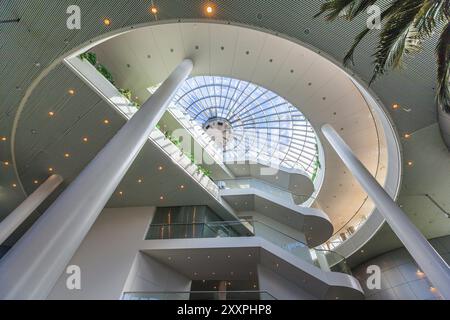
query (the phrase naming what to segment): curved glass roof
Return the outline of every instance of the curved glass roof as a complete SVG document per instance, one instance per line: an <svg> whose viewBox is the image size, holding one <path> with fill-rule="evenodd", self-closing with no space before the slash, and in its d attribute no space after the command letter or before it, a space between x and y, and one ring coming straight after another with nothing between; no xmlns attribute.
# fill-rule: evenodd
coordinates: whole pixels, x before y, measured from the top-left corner
<svg viewBox="0 0 450 320"><path fill-rule="evenodd" d="M266 89L251 83L235 79L216 76L197 76L189 79L183 84L176 94L172 106L184 111L196 125L200 125L209 135L211 128L222 130L226 138L223 143L216 145L223 150L224 162L239 161L254 161L264 164L269 164L289 169L299 169L307 172L312 177L316 174L318 167L318 149L316 135L308 120L295 106L276 94Z"/></svg>

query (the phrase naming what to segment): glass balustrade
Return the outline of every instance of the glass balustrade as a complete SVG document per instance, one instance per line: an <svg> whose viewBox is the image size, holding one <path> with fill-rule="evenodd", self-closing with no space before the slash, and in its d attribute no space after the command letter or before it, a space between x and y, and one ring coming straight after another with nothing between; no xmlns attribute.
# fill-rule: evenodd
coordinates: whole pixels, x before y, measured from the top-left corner
<svg viewBox="0 0 450 320"><path fill-rule="evenodd" d="M302 203L304 203L308 200L314 199L314 197L310 195L297 194L293 192L286 188L281 187L269 182L260 179L250 178L236 178L234 179L226 180L222 180L217 182L219 189L256 189L264 193L277 197L278 199L286 201L291 204L296 205Z"/></svg>
<svg viewBox="0 0 450 320"><path fill-rule="evenodd" d="M181 239L204 238L252 237L253 236L258 236L276 245L300 259L316 266L325 271L332 271L352 274L346 263L345 258L333 251L322 249L311 249L302 241L284 233L265 223L254 220L246 220L244 221L223 221L199 223L175 224L154 224L150 225L146 238L148 240Z"/></svg>
<svg viewBox="0 0 450 320"><path fill-rule="evenodd" d="M185 292L125 292L122 296L122 300L277 300L267 292L263 291L187 291Z"/></svg>

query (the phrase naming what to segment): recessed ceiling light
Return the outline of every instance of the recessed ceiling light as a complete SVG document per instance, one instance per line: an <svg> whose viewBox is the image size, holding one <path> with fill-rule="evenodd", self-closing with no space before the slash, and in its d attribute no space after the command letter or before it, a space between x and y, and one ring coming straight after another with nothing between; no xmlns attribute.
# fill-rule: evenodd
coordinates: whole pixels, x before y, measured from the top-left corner
<svg viewBox="0 0 450 320"><path fill-rule="evenodd" d="M158 10L156 6L152 6L150 9L150 11L151 13L156 15L158 12Z"/></svg>
<svg viewBox="0 0 450 320"><path fill-rule="evenodd" d="M83 139L83 142L86 142L84 143L88 142L88 137L83 137L82 141Z"/></svg>
<svg viewBox="0 0 450 320"><path fill-rule="evenodd" d="M3 163L5 166L9 166L9 162L8 161L4 161Z"/></svg>
<svg viewBox="0 0 450 320"><path fill-rule="evenodd" d="M165 168L162 166L158 166L158 170L161 171Z"/></svg>
<svg viewBox="0 0 450 320"><path fill-rule="evenodd" d="M229 255L226 257L229 259L232 257Z"/></svg>
<svg viewBox="0 0 450 320"><path fill-rule="evenodd" d="M108 119L106 119L102 122L105 124L109 124L110 123Z"/></svg>
<svg viewBox="0 0 450 320"><path fill-rule="evenodd" d="M51 111L47 113L49 114L48 115L51 117L55 115L56 114L52 111Z"/></svg>
<svg viewBox="0 0 450 320"><path fill-rule="evenodd" d="M106 26L110 26L112 22L111 21L109 18L104 18L103 20L103 24Z"/></svg>
<svg viewBox="0 0 450 320"><path fill-rule="evenodd" d="M405 139L409 139L411 136L411 134L409 133L405 133L404 136Z"/></svg>
<svg viewBox="0 0 450 320"><path fill-rule="evenodd" d="M70 154L69 153L65 153L64 156L65 158L69 158L70 156Z"/></svg>
<svg viewBox="0 0 450 320"><path fill-rule="evenodd" d="M407 162L408 166L413 166L414 162L413 164L413 161L409 161Z"/></svg>
<svg viewBox="0 0 450 320"><path fill-rule="evenodd" d="M35 181L32 183L37 184L40 182L38 180L33 180Z"/></svg>
<svg viewBox="0 0 450 320"><path fill-rule="evenodd" d="M49 172L53 172L55 170L51 167L49 167L48 170Z"/></svg>
<svg viewBox="0 0 450 320"><path fill-rule="evenodd" d="M164 200L164 196L160 196L160 199L161 201Z"/></svg>
<svg viewBox="0 0 450 320"><path fill-rule="evenodd" d="M209 3L211 4L207 4L205 8L205 10L206 14L211 15L214 13L214 8L213 4Z"/></svg>
<svg viewBox="0 0 450 320"><path fill-rule="evenodd" d="M400 108L400 105L398 104L394 104L393 103L392 108L395 110Z"/></svg>
<svg viewBox="0 0 450 320"><path fill-rule="evenodd" d="M5 136L1 137L1 141L6 141L7 139L7 137L3 137Z"/></svg>
<svg viewBox="0 0 450 320"><path fill-rule="evenodd" d="M191 260L191 257L189 256L186 258L189 260Z"/></svg>
<svg viewBox="0 0 450 320"><path fill-rule="evenodd" d="M122 196L123 195L123 191L119 191L119 195Z"/></svg>
<svg viewBox="0 0 450 320"><path fill-rule="evenodd" d="M142 183L144 181L142 179L138 179L138 183Z"/></svg>
<svg viewBox="0 0 450 320"><path fill-rule="evenodd" d="M180 185L180 189L185 189L185 186L184 185Z"/></svg>
<svg viewBox="0 0 450 320"><path fill-rule="evenodd" d="M68 92L68 94L72 96L75 95L75 90L73 89L69 89Z"/></svg>
<svg viewBox="0 0 450 320"><path fill-rule="evenodd" d="M16 182L15 184L14 182L12 185L13 188L16 188L17 186Z"/></svg>

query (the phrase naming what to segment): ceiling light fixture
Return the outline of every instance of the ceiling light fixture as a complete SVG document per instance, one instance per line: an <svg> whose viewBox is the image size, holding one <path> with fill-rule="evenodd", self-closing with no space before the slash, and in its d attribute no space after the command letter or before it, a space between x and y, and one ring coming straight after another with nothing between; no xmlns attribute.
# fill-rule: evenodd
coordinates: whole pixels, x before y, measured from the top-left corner
<svg viewBox="0 0 450 320"><path fill-rule="evenodd" d="M164 200L164 196L160 196L160 200L163 201Z"/></svg>
<svg viewBox="0 0 450 320"><path fill-rule="evenodd" d="M119 191L119 195L122 196L123 195L123 191Z"/></svg>
<svg viewBox="0 0 450 320"><path fill-rule="evenodd" d="M393 103L392 108L395 110L400 108L400 105L398 104L394 104Z"/></svg>
<svg viewBox="0 0 450 320"><path fill-rule="evenodd" d="M158 166L158 171L162 171L164 168L163 166Z"/></svg>
<svg viewBox="0 0 450 320"><path fill-rule="evenodd" d="M184 190L185 188L185 186L184 185L180 185L180 189Z"/></svg>
<svg viewBox="0 0 450 320"><path fill-rule="evenodd" d="M106 26L110 26L112 22L111 21L109 18L104 18L103 20L103 24Z"/></svg>
<svg viewBox="0 0 450 320"><path fill-rule="evenodd" d="M17 186L16 182L15 184L14 182L12 185L13 188L16 188Z"/></svg>
<svg viewBox="0 0 450 320"><path fill-rule="evenodd" d="M1 141L6 141L7 139L7 137L3 137L5 136L1 137Z"/></svg>
<svg viewBox="0 0 450 320"><path fill-rule="evenodd" d="M53 172L55 170L51 167L49 167L48 170L49 172Z"/></svg>
<svg viewBox="0 0 450 320"><path fill-rule="evenodd" d="M68 92L68 94L72 96L75 95L75 90L73 89L69 89Z"/></svg>
<svg viewBox="0 0 450 320"><path fill-rule="evenodd" d="M8 161L4 161L3 163L5 166L9 166L9 162Z"/></svg>
<svg viewBox="0 0 450 320"><path fill-rule="evenodd" d="M138 179L138 183L142 183L144 181L142 179Z"/></svg>
<svg viewBox="0 0 450 320"><path fill-rule="evenodd" d="M158 12L158 10L156 6L151 6L150 11L152 14L156 15Z"/></svg>
<svg viewBox="0 0 450 320"><path fill-rule="evenodd" d="M38 180L34 180L34 184L38 184L40 182Z"/></svg>
<svg viewBox="0 0 450 320"><path fill-rule="evenodd" d="M409 161L407 162L408 166L411 166L409 167L413 166L414 162L413 164L413 161Z"/></svg>
<svg viewBox="0 0 450 320"><path fill-rule="evenodd" d="M109 120L107 119L106 119L102 122L105 124L109 124Z"/></svg>
<svg viewBox="0 0 450 320"><path fill-rule="evenodd" d="M64 156L65 158L69 158L70 156L70 154L69 153L65 153Z"/></svg>
<svg viewBox="0 0 450 320"><path fill-rule="evenodd" d="M405 139L409 139L411 136L411 134L407 133L405 133L404 136Z"/></svg>
<svg viewBox="0 0 450 320"><path fill-rule="evenodd" d="M82 141L83 139L83 142L87 143L88 142L88 138L87 137L83 137Z"/></svg>
<svg viewBox="0 0 450 320"><path fill-rule="evenodd" d="M214 4L210 3L208 3L205 7L205 13L208 15L213 15L215 10L214 11L215 7L214 9Z"/></svg>
<svg viewBox="0 0 450 320"><path fill-rule="evenodd" d="M49 114L48 115L51 117L52 117L56 114L52 111L51 111L47 113Z"/></svg>

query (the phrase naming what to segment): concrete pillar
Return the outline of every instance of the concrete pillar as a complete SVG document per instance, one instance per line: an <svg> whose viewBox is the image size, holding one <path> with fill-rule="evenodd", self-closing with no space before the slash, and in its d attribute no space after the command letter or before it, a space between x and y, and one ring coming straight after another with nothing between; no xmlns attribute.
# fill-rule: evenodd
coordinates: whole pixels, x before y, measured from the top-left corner
<svg viewBox="0 0 450 320"><path fill-rule="evenodd" d="M193 66L192 60L184 60L162 84L156 92L147 100L136 114L125 124L89 164L48 209L44 214L8 253L0 262L0 299L45 299L62 273L101 211L135 159L180 86L191 73Z"/></svg>
<svg viewBox="0 0 450 320"><path fill-rule="evenodd" d="M5 218L1 221L0 226L0 245L20 226L55 189L60 185L63 180L61 176L57 175L52 175L42 184L30 195L13 211Z"/></svg>
<svg viewBox="0 0 450 320"><path fill-rule="evenodd" d="M325 124L322 128L322 132L341 159L375 204L380 213L382 214L391 228L404 245L416 262L432 283L438 290L444 299L450 299L450 268L446 263L425 238L396 203L391 199L389 195L357 158L352 151L330 124Z"/></svg>

